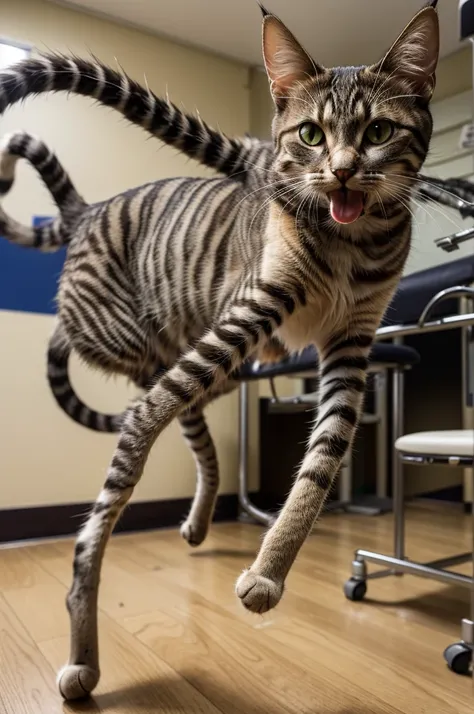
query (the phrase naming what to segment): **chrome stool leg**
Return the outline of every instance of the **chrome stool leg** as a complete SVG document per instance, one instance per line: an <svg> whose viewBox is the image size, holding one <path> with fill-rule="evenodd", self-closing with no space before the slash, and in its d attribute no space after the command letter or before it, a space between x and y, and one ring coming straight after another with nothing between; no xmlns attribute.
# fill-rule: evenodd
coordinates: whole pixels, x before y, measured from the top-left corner
<svg viewBox="0 0 474 714"><path fill-rule="evenodd" d="M394 526L394 558L382 554L358 549L352 562L352 571L351 578L344 584L344 593L349 600L362 600L367 592L367 581L393 575L400 575L404 572L405 552L405 527L404 478L402 461L395 448L395 443L403 433L404 387L404 368L393 369L392 376L393 393L392 398L392 432L391 436L393 447L392 466ZM367 568L367 561L387 566L388 569L369 574Z"/></svg>
<svg viewBox="0 0 474 714"><path fill-rule="evenodd" d="M473 582L471 586L471 612L470 619L463 619L462 626L461 641L451 645L446 648L443 654L449 668L457 674L466 675L471 674L474 678L474 499L471 505L472 523L473 548L472 552ZM473 472L473 487L474 485L474 470Z"/></svg>

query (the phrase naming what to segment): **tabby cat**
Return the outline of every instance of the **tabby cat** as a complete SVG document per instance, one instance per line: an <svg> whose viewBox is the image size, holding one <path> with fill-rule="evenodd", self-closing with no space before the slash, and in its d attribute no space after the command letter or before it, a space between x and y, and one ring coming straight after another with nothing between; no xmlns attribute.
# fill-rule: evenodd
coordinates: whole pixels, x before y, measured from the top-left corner
<svg viewBox="0 0 474 714"><path fill-rule="evenodd" d="M227 176L210 179L172 178L133 189L102 203L87 206L77 193L55 159L39 141L30 158L48 182L61 214L52 226L28 230L2 214L2 230L14 240L45 247L68 241L69 247L58 295L58 321L48 351L48 375L58 401L82 418L67 381L67 360L72 348L90 365L129 377L146 390L122 418L117 445L104 486L76 542L73 581L67 600L72 629L70 659L58 676L60 692L68 700L91 693L99 679L97 601L101 564L107 540L142 473L150 448L164 428L177 416L191 441L198 461L198 489L182 534L192 544L203 540L212 514L218 482L214 448L202 415L203 406L216 395L231 388L235 370L267 348L294 352L314 343L320 355L320 405L304 459L286 504L264 539L255 562L237 580L236 593L248 610L263 613L279 603L288 571L317 518L358 422L374 333L393 294L409 252L411 227L410 193L428 150L433 126L429 106L434 88L440 36L434 1L418 12L379 63L371 66L326 68L315 63L278 18L263 11L263 53L275 106L272 153L250 139L231 140L102 64L53 54L26 60L0 74L0 111L30 95L52 91L67 91L92 97L183 152ZM11 186L15 156L7 150L0 161L3 191ZM10 142L31 141L28 137L16 136Z"/></svg>

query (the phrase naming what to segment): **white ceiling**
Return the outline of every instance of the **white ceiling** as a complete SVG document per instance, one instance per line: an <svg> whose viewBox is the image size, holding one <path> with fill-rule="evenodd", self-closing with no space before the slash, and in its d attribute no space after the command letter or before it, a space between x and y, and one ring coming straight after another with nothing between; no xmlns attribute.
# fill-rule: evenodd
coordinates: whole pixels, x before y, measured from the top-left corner
<svg viewBox="0 0 474 714"><path fill-rule="evenodd" d="M424 4L425 0L267 0L263 3L284 21L316 60L328 66L347 64L356 65L375 61L392 42L417 10ZM251 65L261 65L260 11L255 0L69 0L66 4L121 21L193 46L204 48ZM460 49L458 34L458 0L439 0L439 11L442 35L442 56L450 54Z"/></svg>

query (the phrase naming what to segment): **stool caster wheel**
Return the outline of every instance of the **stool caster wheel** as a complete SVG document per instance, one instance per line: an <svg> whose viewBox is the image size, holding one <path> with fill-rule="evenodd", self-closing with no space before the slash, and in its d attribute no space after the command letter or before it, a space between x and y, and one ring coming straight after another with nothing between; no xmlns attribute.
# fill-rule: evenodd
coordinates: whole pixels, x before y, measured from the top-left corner
<svg viewBox="0 0 474 714"><path fill-rule="evenodd" d="M473 655L470 647L462 642L449 645L444 652L444 657L450 670L460 675L469 675L470 673Z"/></svg>
<svg viewBox="0 0 474 714"><path fill-rule="evenodd" d="M353 601L362 601L366 595L367 589L367 585L366 581L362 580L358 580L353 577L345 582L344 587L344 593L347 599Z"/></svg>

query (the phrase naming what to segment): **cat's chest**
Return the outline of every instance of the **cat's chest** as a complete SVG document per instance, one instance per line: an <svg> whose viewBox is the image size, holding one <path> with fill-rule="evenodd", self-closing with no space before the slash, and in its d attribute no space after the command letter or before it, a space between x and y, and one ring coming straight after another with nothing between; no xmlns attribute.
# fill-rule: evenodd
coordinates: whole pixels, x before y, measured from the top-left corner
<svg viewBox="0 0 474 714"><path fill-rule="evenodd" d="M329 252L323 258L325 266L317 270L304 264L304 256L300 248L300 240L294 228L294 221L285 216L280 216L277 233L270 228L263 263L263 279L271 283L285 284L288 279L293 283L292 277L298 276L299 287L305 294L304 304L300 303L291 315L286 315L283 323L277 331L278 337L290 351L298 351L311 344L316 344L333 331L344 328L354 311L359 292L353 280L353 273L355 266L354 257L349 249Z"/></svg>
<svg viewBox="0 0 474 714"><path fill-rule="evenodd" d="M339 284L334 283L333 288L329 293L325 291L308 293L306 297L306 305L297 307L292 315L287 315L277 333L281 340L290 351L299 351L311 344L320 344L328 334L336 330L342 329L346 326L355 306L355 295L348 281L340 281Z"/></svg>

